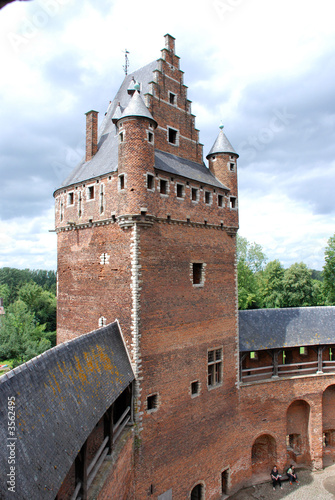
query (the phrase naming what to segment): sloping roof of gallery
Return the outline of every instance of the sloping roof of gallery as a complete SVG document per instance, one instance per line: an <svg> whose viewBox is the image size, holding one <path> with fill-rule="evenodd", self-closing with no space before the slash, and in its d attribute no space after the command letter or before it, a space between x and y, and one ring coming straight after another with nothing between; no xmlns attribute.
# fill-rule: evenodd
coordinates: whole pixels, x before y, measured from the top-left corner
<svg viewBox="0 0 335 500"><path fill-rule="evenodd" d="M0 396L2 401L7 401L7 397L15 397L17 422L16 439L17 468L20 472L16 486L17 497L23 500L53 500L56 495L78 452L97 423L111 405L133 380L134 376L118 324L115 322L105 327L59 345L9 372L0 378ZM1 441L5 442L7 438L5 421L7 416L3 410L1 417L0 434ZM6 470L8 455L5 446L0 453L0 470ZM3 481L0 485L0 498L7 498L7 484Z"/></svg>
<svg viewBox="0 0 335 500"><path fill-rule="evenodd" d="M239 311L239 327L240 351L244 352L278 348L301 346L324 345L335 344L335 306L321 306L319 307L307 307L272 309L260 309Z"/></svg>
<svg viewBox="0 0 335 500"><path fill-rule="evenodd" d="M83 182L101 176L116 172L118 167L118 134L115 122L129 105L132 95L127 90L133 88L133 80L140 82L140 87L141 97L150 92L150 83L154 78L153 72L159 69L159 60L156 60L126 76L114 99L109 105L103 120L99 128L98 151L91 160L87 162L83 159L75 168L65 180L60 187L65 187ZM222 185L211 173L204 163L198 163L180 158L174 155L155 150L155 167L160 170L177 175L212 186L221 188L227 190L226 186Z"/></svg>

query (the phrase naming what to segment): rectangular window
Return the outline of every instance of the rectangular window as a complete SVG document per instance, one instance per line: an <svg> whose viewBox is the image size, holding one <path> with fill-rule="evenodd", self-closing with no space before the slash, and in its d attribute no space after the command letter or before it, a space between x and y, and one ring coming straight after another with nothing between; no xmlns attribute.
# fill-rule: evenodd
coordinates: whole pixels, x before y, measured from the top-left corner
<svg viewBox="0 0 335 500"><path fill-rule="evenodd" d="M124 174L120 174L122 175L119 175L119 190L123 190L125 187L125 178Z"/></svg>
<svg viewBox="0 0 335 500"><path fill-rule="evenodd" d="M74 203L74 194L75 193L71 192L69 193L68 194L68 205L73 205Z"/></svg>
<svg viewBox="0 0 335 500"><path fill-rule="evenodd" d="M119 133L119 138L120 142L123 142L124 140L124 132L123 131Z"/></svg>
<svg viewBox="0 0 335 500"><path fill-rule="evenodd" d="M148 142L153 143L154 136L153 132L147 131L148 141Z"/></svg>
<svg viewBox="0 0 335 500"><path fill-rule="evenodd" d="M94 198L94 186L88 186L87 191L87 196L89 200L95 199Z"/></svg>
<svg viewBox="0 0 335 500"><path fill-rule="evenodd" d="M169 93L169 103L173 105L177 104L176 103L176 95L174 93L170 92Z"/></svg>
<svg viewBox="0 0 335 500"><path fill-rule="evenodd" d="M177 144L178 132L178 131L169 127L168 128L168 142L171 144Z"/></svg>
<svg viewBox="0 0 335 500"><path fill-rule="evenodd" d="M205 202L206 204L210 204L211 202L211 192L207 191L205 191Z"/></svg>
<svg viewBox="0 0 335 500"><path fill-rule="evenodd" d="M236 209L236 197L230 197L230 208L232 209Z"/></svg>
<svg viewBox="0 0 335 500"><path fill-rule="evenodd" d="M150 412L157 410L158 404L158 395L156 394L154 394L147 397L147 411Z"/></svg>
<svg viewBox="0 0 335 500"><path fill-rule="evenodd" d="M219 207L223 207L223 195L218 194L218 205Z"/></svg>
<svg viewBox="0 0 335 500"><path fill-rule="evenodd" d="M168 183L167 185L167 180L161 179L160 180L160 193L166 195L167 193L167 189Z"/></svg>
<svg viewBox="0 0 335 500"><path fill-rule="evenodd" d="M202 284L203 280L203 264L201 263L193 263L193 284L197 285L198 284Z"/></svg>
<svg viewBox="0 0 335 500"><path fill-rule="evenodd" d="M229 165L231 173L232 172L236 171L235 170L235 164L234 163L230 163Z"/></svg>
<svg viewBox="0 0 335 500"><path fill-rule="evenodd" d="M196 188L191 188L191 197L192 201L198 201L198 189Z"/></svg>
<svg viewBox="0 0 335 500"><path fill-rule="evenodd" d="M199 381L195 381L191 383L191 394L192 396L196 396L199 395L200 389L200 385Z"/></svg>
<svg viewBox="0 0 335 500"><path fill-rule="evenodd" d="M253 351L251 352L250 353L250 359L253 360L258 360L258 353L254 351Z"/></svg>
<svg viewBox="0 0 335 500"><path fill-rule="evenodd" d="M218 348L220 349L216 349L208 351L208 386L213 387L221 384L222 380L222 348Z"/></svg>
<svg viewBox="0 0 335 500"><path fill-rule="evenodd" d="M308 350L307 347L301 347L299 348L300 354L300 355L305 356L309 355L308 354Z"/></svg>
<svg viewBox="0 0 335 500"><path fill-rule="evenodd" d="M176 184L176 193L178 198L183 198L184 194L184 185L180 184Z"/></svg>
<svg viewBox="0 0 335 500"><path fill-rule="evenodd" d="M147 189L151 189L150 190L154 189L154 176L150 174L147 174Z"/></svg>

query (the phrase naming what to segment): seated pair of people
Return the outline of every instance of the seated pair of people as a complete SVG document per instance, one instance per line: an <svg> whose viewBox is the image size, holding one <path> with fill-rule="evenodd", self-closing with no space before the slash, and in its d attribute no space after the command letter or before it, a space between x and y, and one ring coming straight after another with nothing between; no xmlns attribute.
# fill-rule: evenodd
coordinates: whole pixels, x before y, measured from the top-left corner
<svg viewBox="0 0 335 500"><path fill-rule="evenodd" d="M270 473L273 485L273 489L275 490L277 483L282 490L281 478L281 476L279 473L277 466L275 465ZM299 484L297 476L294 465L290 465L290 466L287 470L287 474L286 472L291 485L294 481L298 484Z"/></svg>

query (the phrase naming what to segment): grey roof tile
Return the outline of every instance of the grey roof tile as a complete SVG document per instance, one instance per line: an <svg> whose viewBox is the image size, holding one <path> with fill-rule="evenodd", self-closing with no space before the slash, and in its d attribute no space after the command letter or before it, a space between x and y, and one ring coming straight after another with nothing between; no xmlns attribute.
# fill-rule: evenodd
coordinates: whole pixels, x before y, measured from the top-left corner
<svg viewBox="0 0 335 500"><path fill-rule="evenodd" d="M230 153L237 154L224 133L222 129L220 129L220 131L210 151L206 157L207 159L211 155L219 153Z"/></svg>
<svg viewBox="0 0 335 500"><path fill-rule="evenodd" d="M240 352L252 351L275 348L315 345L320 345L335 344L335 307L309 307L274 309L262 309L239 311L239 326Z"/></svg>

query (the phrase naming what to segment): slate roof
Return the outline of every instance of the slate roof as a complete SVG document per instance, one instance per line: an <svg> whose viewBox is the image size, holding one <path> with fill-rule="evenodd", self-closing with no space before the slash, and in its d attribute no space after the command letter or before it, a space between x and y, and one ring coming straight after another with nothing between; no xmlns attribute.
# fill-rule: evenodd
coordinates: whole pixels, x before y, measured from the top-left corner
<svg viewBox="0 0 335 500"><path fill-rule="evenodd" d="M335 344L335 307L309 307L274 309L262 309L239 311L239 327L240 351L244 352L286 347Z"/></svg>
<svg viewBox="0 0 335 500"><path fill-rule="evenodd" d="M206 158L208 159L210 155L216 154L219 153L230 153L237 154L236 152L230 143L220 126L220 131L210 151L207 155Z"/></svg>
<svg viewBox="0 0 335 500"><path fill-rule="evenodd" d="M16 423L16 470L17 470L15 498L22 500L54 500L57 493L78 452L97 423L109 407L134 379L134 376L117 322L105 327L55 347L0 377L0 400L6 403L8 397L15 397ZM0 409L0 442L8 443L7 407L4 403ZM8 454L6 446L0 448L0 471L8 471ZM7 488L4 479L0 484L0 499L5 500L10 499L14 496Z"/></svg>
<svg viewBox="0 0 335 500"><path fill-rule="evenodd" d="M118 131L116 125L117 120L127 112L138 113L138 99L135 94L142 96L150 92L150 83L154 78L154 71L158 69L159 62L157 60L126 76L114 99L109 105L106 114L100 127L98 137L98 151L91 160L86 163L84 158L63 182L60 187L65 187L117 171L118 163ZM201 164L187 160L156 150L155 153L155 167L163 171L183 176L189 179L201 182L215 187L219 187L228 191L230 190L218 181L211 173L202 161ZM141 94L127 92L134 87L133 79L140 83L141 86L140 90ZM152 119L152 116L146 107L147 112L143 113L143 107L141 107L141 116L144 114ZM132 94L137 102L133 104Z"/></svg>

